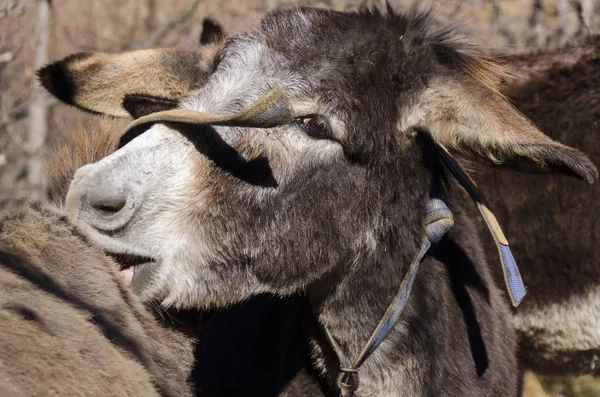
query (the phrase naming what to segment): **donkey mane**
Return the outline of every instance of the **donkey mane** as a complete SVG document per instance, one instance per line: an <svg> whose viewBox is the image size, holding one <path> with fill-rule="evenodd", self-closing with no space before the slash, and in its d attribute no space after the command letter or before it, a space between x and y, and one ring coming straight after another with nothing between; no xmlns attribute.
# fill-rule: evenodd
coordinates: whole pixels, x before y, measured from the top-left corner
<svg viewBox="0 0 600 397"><path fill-rule="evenodd" d="M447 25L440 27L434 9L421 10L414 6L411 10L401 12L394 10L388 3L386 9L373 8L347 13L351 17L365 19L368 25L375 31L392 31L394 35L402 40L406 37L412 41L428 44L434 52L436 59L443 65L471 78L497 94L501 94L500 87L504 81L518 77L511 65L506 64L499 58L489 55L478 45L458 32L455 26ZM279 23L278 15L283 12L290 12L284 9L270 13L263 21L263 27ZM309 7L296 7L299 21L303 21L303 13L315 10ZM319 13L325 11L318 8Z"/></svg>
<svg viewBox="0 0 600 397"><path fill-rule="evenodd" d="M431 46L435 53L438 61L442 64L452 69L458 70L497 94L501 94L501 86L504 81L518 77L512 67L507 64L501 62L501 60L490 55L486 55L480 47L464 38L458 36L451 27L434 34L431 40Z"/></svg>

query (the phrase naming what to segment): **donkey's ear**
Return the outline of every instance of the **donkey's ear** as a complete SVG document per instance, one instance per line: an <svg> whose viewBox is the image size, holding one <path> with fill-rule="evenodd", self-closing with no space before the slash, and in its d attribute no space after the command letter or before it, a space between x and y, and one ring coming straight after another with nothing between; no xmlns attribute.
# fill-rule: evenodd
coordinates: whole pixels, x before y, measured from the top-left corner
<svg viewBox="0 0 600 397"><path fill-rule="evenodd" d="M464 76L453 78L444 78L430 83L421 99L420 110L417 118L430 133L435 141L461 154L470 159L504 165L521 170L537 172L550 171L567 173L593 183L598 176L597 169L589 159L579 151L553 140L541 132L522 114L516 109L497 91Z"/></svg>
<svg viewBox="0 0 600 397"><path fill-rule="evenodd" d="M227 38L227 34L219 23L206 17L203 21L202 30L199 41L201 45L216 44L221 44Z"/></svg>
<svg viewBox="0 0 600 397"><path fill-rule="evenodd" d="M208 46L191 50L179 49L154 49L120 53L80 53L72 55L62 60L44 67L37 72L40 82L47 90L61 101L91 112L120 117L131 115L135 118L157 111L171 109L192 95L193 91L203 85L213 71L217 52L216 47Z"/></svg>

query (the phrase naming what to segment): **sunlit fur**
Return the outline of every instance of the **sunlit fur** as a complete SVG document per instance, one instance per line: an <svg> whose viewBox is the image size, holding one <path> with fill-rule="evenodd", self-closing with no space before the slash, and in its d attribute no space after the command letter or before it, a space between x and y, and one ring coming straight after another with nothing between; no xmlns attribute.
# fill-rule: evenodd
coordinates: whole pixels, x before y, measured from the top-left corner
<svg viewBox="0 0 600 397"><path fill-rule="evenodd" d="M153 316L123 284L116 263L98 247L92 244L70 223L62 210L55 206L37 203L17 205L6 211L0 211L0 330L0 389L3 395L25 396L70 395L191 396L192 392L187 380L191 371L193 347L191 341L178 332L159 325Z"/></svg>

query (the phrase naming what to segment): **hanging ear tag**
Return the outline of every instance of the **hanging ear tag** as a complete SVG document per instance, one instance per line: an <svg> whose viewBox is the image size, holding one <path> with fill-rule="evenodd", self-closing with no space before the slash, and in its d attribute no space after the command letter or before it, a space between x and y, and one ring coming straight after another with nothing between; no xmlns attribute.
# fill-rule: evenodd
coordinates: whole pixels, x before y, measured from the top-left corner
<svg viewBox="0 0 600 397"><path fill-rule="evenodd" d="M486 205L477 201L477 206L493 237L498 248L506 285L513 305L516 308L526 294L526 289L523 282L515 260L509 247L508 242L505 237L496 218Z"/></svg>
<svg viewBox="0 0 600 397"><path fill-rule="evenodd" d="M496 218L490 210L487 202L480 191L472 180L450 154L444 146L438 144L440 156L445 164L457 180L469 194L476 203L479 210L497 246L507 289L512 303L514 307L518 306L526 294L526 289L508 243Z"/></svg>

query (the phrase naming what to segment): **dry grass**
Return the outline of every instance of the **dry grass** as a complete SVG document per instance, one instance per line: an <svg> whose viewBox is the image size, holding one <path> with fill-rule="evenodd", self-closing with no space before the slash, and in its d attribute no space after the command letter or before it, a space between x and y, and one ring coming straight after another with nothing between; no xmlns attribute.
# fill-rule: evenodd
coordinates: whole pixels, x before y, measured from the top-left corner
<svg viewBox="0 0 600 397"><path fill-rule="evenodd" d="M525 397L600 397L600 381L592 376L570 377L538 377L533 374L527 373L525 379Z"/></svg>

